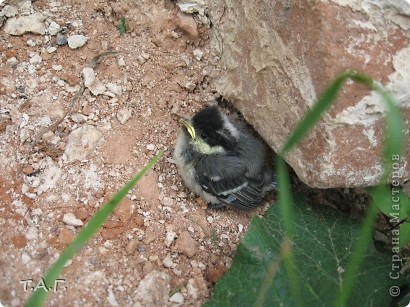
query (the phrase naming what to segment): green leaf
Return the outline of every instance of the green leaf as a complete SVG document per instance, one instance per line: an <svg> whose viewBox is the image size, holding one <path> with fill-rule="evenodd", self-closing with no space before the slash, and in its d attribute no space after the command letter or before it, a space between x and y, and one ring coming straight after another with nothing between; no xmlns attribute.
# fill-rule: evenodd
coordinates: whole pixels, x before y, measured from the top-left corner
<svg viewBox="0 0 410 307"><path fill-rule="evenodd" d="M64 268L65 264L71 259L80 248L84 246L101 227L120 202L140 179L144 176L146 172L153 167L163 154L163 150L158 154L133 178L120 190L118 191L110 201L101 208L76 236L70 245L64 250L56 261L47 272L44 278L45 285L48 287L54 284L55 280L57 279ZM48 293L42 287L32 294L25 306L42 306Z"/></svg>
<svg viewBox="0 0 410 307"><path fill-rule="evenodd" d="M129 29L126 23L126 19L127 18L123 17L119 20L119 24L115 27L119 30L120 34L120 35L124 35L128 30Z"/></svg>
<svg viewBox="0 0 410 307"><path fill-rule="evenodd" d="M400 225L399 245L400 248L402 248L407 245L410 244L410 222L404 222L404 223Z"/></svg>
<svg viewBox="0 0 410 307"><path fill-rule="evenodd" d="M292 291L284 263L288 247L284 233L284 224L278 204L270 206L264 217L254 217L243 241L239 246L235 255L230 269L215 286L213 295L204 306L296 306L295 297L291 295ZM332 209L319 205L311 205L304 203L298 196L295 201L294 213L295 217L295 231L291 245L298 271L297 272L304 306L331 306L341 288L345 269L349 261L354 246L359 238L362 225L361 221L350 219L346 216ZM354 276L356 286L351 290L347 306L388 306L391 299L389 295L389 288L393 283L397 286L397 280L390 280L389 275L391 268L391 256L377 252L372 244L363 252L361 269Z"/></svg>

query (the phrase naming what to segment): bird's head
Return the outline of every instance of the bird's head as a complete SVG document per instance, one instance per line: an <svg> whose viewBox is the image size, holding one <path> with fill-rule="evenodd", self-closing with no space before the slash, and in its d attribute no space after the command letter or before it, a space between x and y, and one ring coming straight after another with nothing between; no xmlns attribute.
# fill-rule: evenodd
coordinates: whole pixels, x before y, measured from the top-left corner
<svg viewBox="0 0 410 307"><path fill-rule="evenodd" d="M227 116L216 107L212 106L213 107L207 107L198 112L192 119L180 119L183 125L190 138L190 143L196 151L200 152L207 155L212 154L225 153L235 148L238 140L240 132L229 120Z"/></svg>

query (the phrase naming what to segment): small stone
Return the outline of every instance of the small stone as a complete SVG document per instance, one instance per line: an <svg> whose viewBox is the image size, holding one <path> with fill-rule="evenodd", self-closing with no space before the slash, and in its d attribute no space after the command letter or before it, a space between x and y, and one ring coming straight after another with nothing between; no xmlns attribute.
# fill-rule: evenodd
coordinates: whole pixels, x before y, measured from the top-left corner
<svg viewBox="0 0 410 307"><path fill-rule="evenodd" d="M213 283L216 283L220 278L228 269L225 265L219 265L214 268L208 268L207 272L208 280Z"/></svg>
<svg viewBox="0 0 410 307"><path fill-rule="evenodd" d="M83 68L82 72L84 80L84 83L85 87L89 87L90 86L94 83L95 79L95 74L93 69L89 67L84 67L86 68Z"/></svg>
<svg viewBox="0 0 410 307"><path fill-rule="evenodd" d="M78 124L84 123L87 119L87 117L86 116L82 114L76 113L77 114L72 114L70 117L72 121Z"/></svg>
<svg viewBox="0 0 410 307"><path fill-rule="evenodd" d="M65 228L64 228L60 231L59 236L59 241L63 244L67 245L71 243L74 237L74 234L69 230Z"/></svg>
<svg viewBox="0 0 410 307"><path fill-rule="evenodd" d="M88 87L91 92L94 96L102 95L106 90L106 88L98 78L95 78L95 80L92 85Z"/></svg>
<svg viewBox="0 0 410 307"><path fill-rule="evenodd" d="M151 151L155 151L156 147L154 144L147 144L146 146L147 150Z"/></svg>
<svg viewBox="0 0 410 307"><path fill-rule="evenodd" d="M174 294L169 298L169 301L175 303L179 304L183 304L184 302L184 295L183 297L182 293L178 292Z"/></svg>
<svg viewBox="0 0 410 307"><path fill-rule="evenodd" d="M81 35L71 35L67 40L67 42L70 48L72 49L76 49L81 47L85 45L88 40L89 39L85 36Z"/></svg>
<svg viewBox="0 0 410 307"><path fill-rule="evenodd" d="M126 227L116 227L118 228L104 229L101 233L102 237L106 240L110 240L115 238L122 234L122 233L126 231Z"/></svg>
<svg viewBox="0 0 410 307"><path fill-rule="evenodd" d="M177 16L177 20L178 26L190 35L191 37L196 38L198 37L198 28L197 24L194 19L193 16L182 12L178 12Z"/></svg>
<svg viewBox="0 0 410 307"><path fill-rule="evenodd" d="M18 14L18 10L15 6L9 5L7 5L1 10L0 15L0 16L4 16L8 18L16 16Z"/></svg>
<svg viewBox="0 0 410 307"><path fill-rule="evenodd" d="M63 218L63 222L68 225L77 227L82 226L85 224L79 219L77 219L73 213L66 213Z"/></svg>
<svg viewBox="0 0 410 307"><path fill-rule="evenodd" d="M9 18L6 23L4 27L4 31L9 34L18 36L27 33L31 33L45 35L45 27L44 23L45 17L42 13L34 13L33 14L26 16L17 17Z"/></svg>
<svg viewBox="0 0 410 307"><path fill-rule="evenodd" d="M47 29L49 34L51 35L55 35L59 32L61 31L61 26L55 22L53 20L48 27Z"/></svg>
<svg viewBox="0 0 410 307"><path fill-rule="evenodd" d="M68 142L66 147L65 154L68 158L68 162L72 162L76 160L80 161L85 159L89 157L99 143L103 136L101 132L95 127L90 125L85 125L71 132L68 138Z"/></svg>
<svg viewBox="0 0 410 307"><path fill-rule="evenodd" d="M214 220L212 216L208 216L207 219L208 223L213 223L213 219Z"/></svg>
<svg viewBox="0 0 410 307"><path fill-rule="evenodd" d="M18 61L16 57L12 57L7 60L7 65L11 68L15 67L16 65L17 67Z"/></svg>
<svg viewBox="0 0 410 307"><path fill-rule="evenodd" d="M134 300L134 307L143 306L166 306L169 297L170 285L170 279L169 275L163 272L156 271L152 271L143 278L138 286Z"/></svg>
<svg viewBox="0 0 410 307"><path fill-rule="evenodd" d="M54 64L53 66L52 64L52 69L56 71L61 71L62 69L62 65L58 65Z"/></svg>
<svg viewBox="0 0 410 307"><path fill-rule="evenodd" d="M174 231L170 230L166 232L165 240L164 242L167 247L170 247L173 242L174 241L176 237L176 233Z"/></svg>
<svg viewBox="0 0 410 307"><path fill-rule="evenodd" d="M197 250L196 241L190 236L189 232L185 231L184 230L179 236L176 241L175 246L176 250L181 253L182 253L188 257L192 257L196 254Z"/></svg>
<svg viewBox="0 0 410 307"><path fill-rule="evenodd" d="M163 262L163 266L166 268L172 268L174 265L172 258L170 254L166 254L168 255L164 258Z"/></svg>
<svg viewBox="0 0 410 307"><path fill-rule="evenodd" d="M24 253L22 255L22 263L25 264L29 263L31 260L31 258L28 254Z"/></svg>
<svg viewBox="0 0 410 307"><path fill-rule="evenodd" d="M127 108L122 108L117 112L116 117L119 122L124 125L130 118L132 115L132 110Z"/></svg>
<svg viewBox="0 0 410 307"><path fill-rule="evenodd" d="M119 306L119 305L115 297L114 293L110 287L108 290L108 296L107 300L110 306L116 307Z"/></svg>
<svg viewBox="0 0 410 307"><path fill-rule="evenodd" d="M50 53L54 53L57 49L56 47L52 46L46 48L47 53L52 54Z"/></svg>
<svg viewBox="0 0 410 307"><path fill-rule="evenodd" d="M125 66L126 64L124 59L121 55L121 57L119 57L117 62L119 66Z"/></svg>
<svg viewBox="0 0 410 307"><path fill-rule="evenodd" d="M106 84L106 86L108 90L109 91L114 94L118 96L120 96L122 92L122 90L121 86L118 85L112 82L110 82Z"/></svg>
<svg viewBox="0 0 410 307"><path fill-rule="evenodd" d="M197 60L200 61L202 59L204 52L201 50L197 48L198 49L194 49L193 52L194 55Z"/></svg>
<svg viewBox="0 0 410 307"><path fill-rule="evenodd" d="M34 168L31 166L25 166L21 168L21 170L24 174L28 176L34 173Z"/></svg>
<svg viewBox="0 0 410 307"><path fill-rule="evenodd" d="M125 249L127 253L127 254L131 255L131 254L135 253L137 247L138 241L136 240L130 240L127 245Z"/></svg>
<svg viewBox="0 0 410 307"><path fill-rule="evenodd" d="M78 219L83 220L84 220L88 217L88 213L86 209L83 207L81 207L76 210L75 215Z"/></svg>
<svg viewBox="0 0 410 307"><path fill-rule="evenodd" d="M57 45L59 46L63 46L67 44L68 42L67 38L65 36L61 35L57 35L56 42Z"/></svg>
<svg viewBox="0 0 410 307"><path fill-rule="evenodd" d="M38 54L36 54L30 58L29 62L34 65L36 64L40 64L42 61L42 57Z"/></svg>
<svg viewBox="0 0 410 307"><path fill-rule="evenodd" d="M142 65L143 64L149 60L150 56L148 53L142 52L137 58L138 62Z"/></svg>

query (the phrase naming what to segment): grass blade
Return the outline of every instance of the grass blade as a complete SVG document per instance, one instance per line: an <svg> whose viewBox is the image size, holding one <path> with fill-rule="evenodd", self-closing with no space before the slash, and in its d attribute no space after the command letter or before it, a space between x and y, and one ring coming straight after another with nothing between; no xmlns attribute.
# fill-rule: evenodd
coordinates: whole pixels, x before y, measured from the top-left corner
<svg viewBox="0 0 410 307"><path fill-rule="evenodd" d="M59 276L68 260L70 260L80 248L84 246L100 228L122 199L144 175L148 170L152 168L161 157L163 155L163 151L162 151L157 155L133 178L120 190L114 196L110 201L101 208L85 226L76 236L70 245L64 250L56 261L47 272L44 278L44 282L47 288L54 284L55 281ZM47 296L48 292L41 288L34 292L33 293L25 305L32 307L42 306Z"/></svg>

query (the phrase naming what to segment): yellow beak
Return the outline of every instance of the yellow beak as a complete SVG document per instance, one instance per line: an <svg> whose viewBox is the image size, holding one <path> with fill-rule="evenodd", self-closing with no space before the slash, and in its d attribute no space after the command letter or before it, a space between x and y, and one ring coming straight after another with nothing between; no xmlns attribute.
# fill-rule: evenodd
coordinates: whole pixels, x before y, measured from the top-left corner
<svg viewBox="0 0 410 307"><path fill-rule="evenodd" d="M196 139L196 135L195 130L191 123L188 120L181 118L180 121L186 128L191 137L191 138L195 140Z"/></svg>

